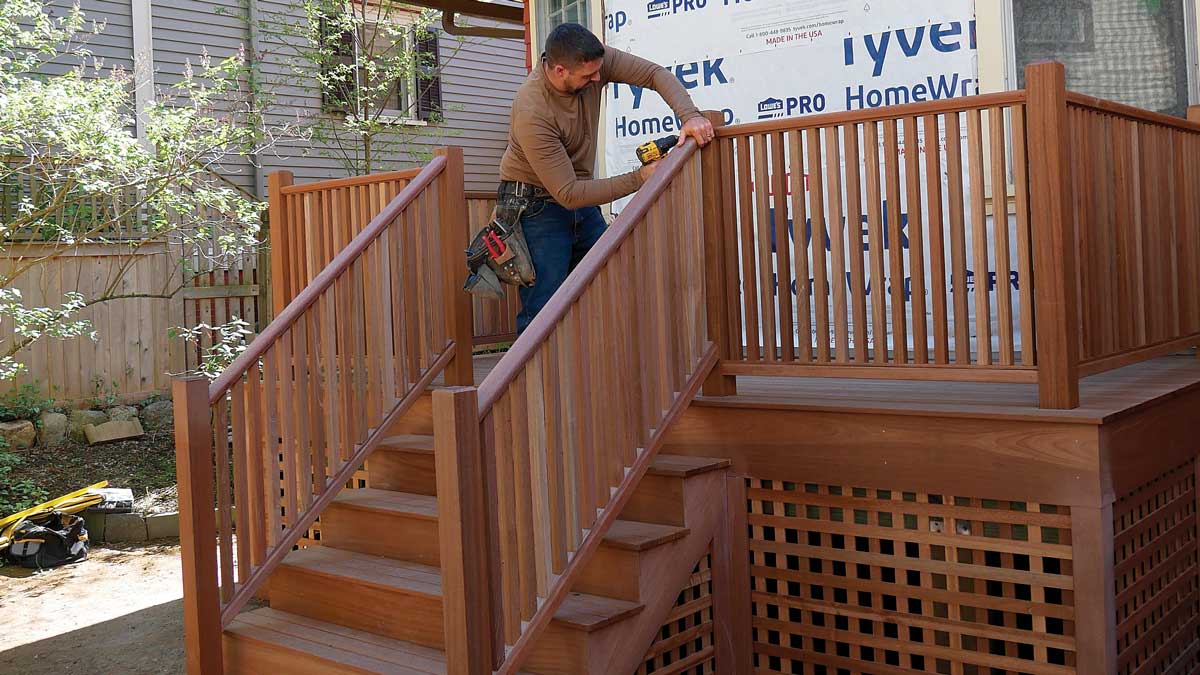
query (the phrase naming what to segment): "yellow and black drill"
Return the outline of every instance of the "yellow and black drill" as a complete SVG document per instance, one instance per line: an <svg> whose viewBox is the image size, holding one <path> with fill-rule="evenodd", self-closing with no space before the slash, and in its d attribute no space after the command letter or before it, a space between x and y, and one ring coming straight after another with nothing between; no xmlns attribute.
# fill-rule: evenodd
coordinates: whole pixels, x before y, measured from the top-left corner
<svg viewBox="0 0 1200 675"><path fill-rule="evenodd" d="M677 135L671 135L662 138L647 142L639 146L636 150L636 156L643 165L646 165L663 158L674 147L678 144L679 138Z"/></svg>

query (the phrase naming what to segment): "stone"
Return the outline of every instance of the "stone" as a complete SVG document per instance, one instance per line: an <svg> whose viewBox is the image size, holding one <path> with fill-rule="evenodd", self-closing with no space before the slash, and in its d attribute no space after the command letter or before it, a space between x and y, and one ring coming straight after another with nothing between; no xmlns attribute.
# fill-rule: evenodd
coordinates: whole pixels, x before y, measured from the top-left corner
<svg viewBox="0 0 1200 675"><path fill-rule="evenodd" d="M105 412L110 421L129 421L138 419L138 412L136 408L132 406L118 406L107 409Z"/></svg>
<svg viewBox="0 0 1200 675"><path fill-rule="evenodd" d="M107 514L105 520L104 541L112 543L121 542L137 542L146 541L148 535L145 520L139 514Z"/></svg>
<svg viewBox="0 0 1200 675"><path fill-rule="evenodd" d="M109 420L107 416L103 411L87 410L74 410L70 412L68 420L68 434L71 440L81 443L86 443L86 438L84 427L88 425L94 425L101 424Z"/></svg>
<svg viewBox="0 0 1200 675"><path fill-rule="evenodd" d="M105 525L107 517L105 513L87 510L82 513L88 533L89 542L94 545L105 541Z"/></svg>
<svg viewBox="0 0 1200 675"><path fill-rule="evenodd" d="M141 417L144 427L149 430L155 430L173 427L173 415L174 413L173 402L169 400L158 401L147 406L141 411Z"/></svg>
<svg viewBox="0 0 1200 675"><path fill-rule="evenodd" d="M6 446L10 449L23 449L33 447L37 439L37 433L35 425L26 419L12 422L0 422L0 438L4 439Z"/></svg>
<svg viewBox="0 0 1200 675"><path fill-rule="evenodd" d="M149 539L171 538L175 538L179 537L179 513L168 513L146 516L145 520L147 529Z"/></svg>
<svg viewBox="0 0 1200 675"><path fill-rule="evenodd" d="M134 438L144 435L144 431L139 420L135 418L131 421L111 421L96 425L86 425L84 429L87 442L90 445Z"/></svg>
<svg viewBox="0 0 1200 675"><path fill-rule="evenodd" d="M52 447L60 444L66 440L68 427L68 417L62 413L52 412L43 412L39 417L38 444L43 447Z"/></svg>

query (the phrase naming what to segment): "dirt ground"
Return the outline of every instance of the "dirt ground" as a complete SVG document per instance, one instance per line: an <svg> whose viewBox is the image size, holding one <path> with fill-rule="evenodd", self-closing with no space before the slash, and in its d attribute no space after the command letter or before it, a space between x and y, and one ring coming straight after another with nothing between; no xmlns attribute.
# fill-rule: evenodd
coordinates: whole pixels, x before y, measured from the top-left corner
<svg viewBox="0 0 1200 675"><path fill-rule="evenodd" d="M29 478L45 491L51 499L88 486L102 480L108 480L110 487L132 488L135 498L142 498L147 491L159 490L175 485L176 479L173 429L148 430L144 437L94 446L69 441L56 447L38 447L9 451L22 457L24 461L13 473L13 480Z"/></svg>
<svg viewBox="0 0 1200 675"><path fill-rule="evenodd" d="M94 547L87 561L40 572L11 566L0 567L0 675L21 675L104 674L143 675L176 674L184 671L180 550L177 540L164 540L147 544Z"/></svg>

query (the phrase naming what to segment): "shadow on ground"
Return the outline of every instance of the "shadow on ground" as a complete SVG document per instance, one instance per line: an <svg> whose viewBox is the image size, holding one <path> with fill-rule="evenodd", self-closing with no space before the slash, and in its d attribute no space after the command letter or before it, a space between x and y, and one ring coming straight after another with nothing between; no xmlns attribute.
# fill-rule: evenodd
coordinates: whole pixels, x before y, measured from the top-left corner
<svg viewBox="0 0 1200 675"><path fill-rule="evenodd" d="M175 600L127 614L113 619L0 652L0 673L18 675L44 675L121 673L125 675L172 675L184 672L184 652L182 632L182 600ZM71 607L63 607L62 611L69 613Z"/></svg>

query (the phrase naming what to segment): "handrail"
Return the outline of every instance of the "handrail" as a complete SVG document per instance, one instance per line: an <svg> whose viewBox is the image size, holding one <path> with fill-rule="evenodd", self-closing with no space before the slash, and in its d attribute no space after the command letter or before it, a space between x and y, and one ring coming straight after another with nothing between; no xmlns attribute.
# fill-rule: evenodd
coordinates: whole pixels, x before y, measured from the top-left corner
<svg viewBox="0 0 1200 675"><path fill-rule="evenodd" d="M479 418L483 418L563 318L625 239L630 235L649 209L696 151L697 144L689 137L664 159L651 178L636 194L627 207L621 212L578 267L571 273L557 292L479 385Z"/></svg>
<svg viewBox="0 0 1200 675"><path fill-rule="evenodd" d="M717 129L717 138L723 138L787 130L817 128L898 118L902 117L931 115L1000 106L1007 106L1023 102L1026 95L1025 89L1002 92L877 108L868 108L855 111L827 113L725 126Z"/></svg>
<svg viewBox="0 0 1200 675"><path fill-rule="evenodd" d="M317 183L305 183L288 185L281 188L282 194L295 194L364 185L382 182L400 180L408 180L418 176L429 167L427 166L391 172L376 173L324 181Z"/></svg>
<svg viewBox="0 0 1200 675"><path fill-rule="evenodd" d="M1148 122L1175 128L1184 131L1200 133L1200 121L1194 121L1140 108L1133 106L1068 90L1066 94L1066 101L1070 104L1139 121Z"/></svg>
<svg viewBox="0 0 1200 675"><path fill-rule="evenodd" d="M362 253L388 226L446 167L447 161L446 156L437 156L377 215L370 222L285 308L251 343L209 387L209 400L212 405L230 388L235 380L248 370L285 331L292 326L301 315Z"/></svg>

